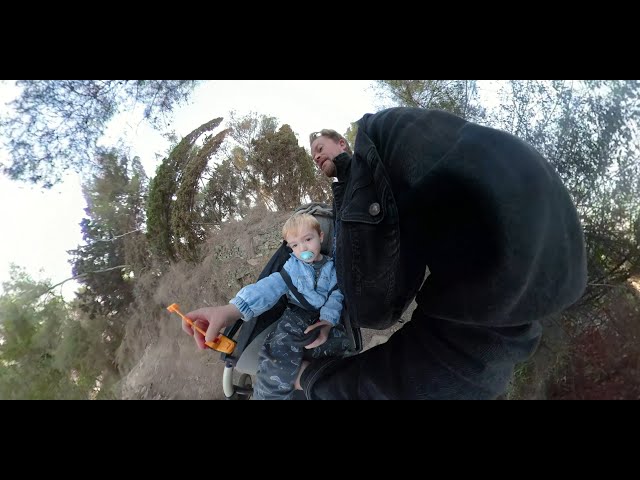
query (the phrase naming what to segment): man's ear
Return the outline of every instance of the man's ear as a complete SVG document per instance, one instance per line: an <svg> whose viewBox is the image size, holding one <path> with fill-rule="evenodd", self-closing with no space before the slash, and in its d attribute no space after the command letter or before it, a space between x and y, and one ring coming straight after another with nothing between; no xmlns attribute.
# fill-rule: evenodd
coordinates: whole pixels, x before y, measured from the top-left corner
<svg viewBox="0 0 640 480"><path fill-rule="evenodd" d="M340 139L338 142L339 146L341 147L343 151L346 151L346 147L347 145L345 140L344 139Z"/></svg>

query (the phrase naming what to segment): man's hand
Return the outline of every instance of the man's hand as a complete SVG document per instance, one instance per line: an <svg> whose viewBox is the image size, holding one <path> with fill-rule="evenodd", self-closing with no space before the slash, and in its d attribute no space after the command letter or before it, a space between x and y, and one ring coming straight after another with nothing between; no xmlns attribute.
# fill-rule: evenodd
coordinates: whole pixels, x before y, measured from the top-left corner
<svg viewBox="0 0 640 480"><path fill-rule="evenodd" d="M321 328L320 332L317 338L311 343L304 348L307 349L311 349L319 346L325 343L328 338L329 332L333 325L329 322L325 320L320 320L309 327L303 332L306 334L312 331L317 328Z"/></svg>

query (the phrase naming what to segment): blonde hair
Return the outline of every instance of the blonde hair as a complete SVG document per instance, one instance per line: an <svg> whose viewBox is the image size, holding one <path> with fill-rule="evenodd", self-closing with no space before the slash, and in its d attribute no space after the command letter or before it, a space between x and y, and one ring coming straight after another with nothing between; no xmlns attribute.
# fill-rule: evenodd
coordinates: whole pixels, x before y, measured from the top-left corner
<svg viewBox="0 0 640 480"><path fill-rule="evenodd" d="M287 235L296 233L306 227L315 229L320 236L321 232L321 226L317 219L312 215L305 213L297 213L290 217L283 226L282 231L283 238L286 242Z"/></svg>
<svg viewBox="0 0 640 480"><path fill-rule="evenodd" d="M323 129L319 131L311 133L309 139L311 146L316 139L322 136L332 139L334 142L339 143L340 139L344 141L346 145L346 151L351 155L353 155L351 148L348 141L341 135L337 131L330 129Z"/></svg>

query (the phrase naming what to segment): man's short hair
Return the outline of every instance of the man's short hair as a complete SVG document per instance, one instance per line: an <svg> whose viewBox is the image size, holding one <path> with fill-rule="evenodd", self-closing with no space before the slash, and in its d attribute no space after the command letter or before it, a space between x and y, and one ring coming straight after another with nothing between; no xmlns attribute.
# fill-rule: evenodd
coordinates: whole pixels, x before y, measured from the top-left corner
<svg viewBox="0 0 640 480"><path fill-rule="evenodd" d="M341 135L337 131L330 129L322 129L321 131L310 133L310 147L314 141L321 136L327 137L331 139L337 143L341 140L344 140L346 147L346 151L351 155L353 154L350 146L348 141Z"/></svg>

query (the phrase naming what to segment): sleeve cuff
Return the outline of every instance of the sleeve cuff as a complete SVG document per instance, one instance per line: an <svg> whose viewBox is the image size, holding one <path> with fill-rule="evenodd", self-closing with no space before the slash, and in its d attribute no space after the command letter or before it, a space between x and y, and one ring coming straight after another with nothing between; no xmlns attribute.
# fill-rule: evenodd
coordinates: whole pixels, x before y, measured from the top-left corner
<svg viewBox="0 0 640 480"><path fill-rule="evenodd" d="M339 322L340 318L341 317L334 318L334 315L327 315L327 312L321 309L320 314L320 318L321 320L325 320L331 323L334 328Z"/></svg>
<svg viewBox="0 0 640 480"><path fill-rule="evenodd" d="M238 308L242 316L241 319L244 321L249 321L254 317L254 313L246 302L241 298L236 296L228 302L234 305Z"/></svg>

